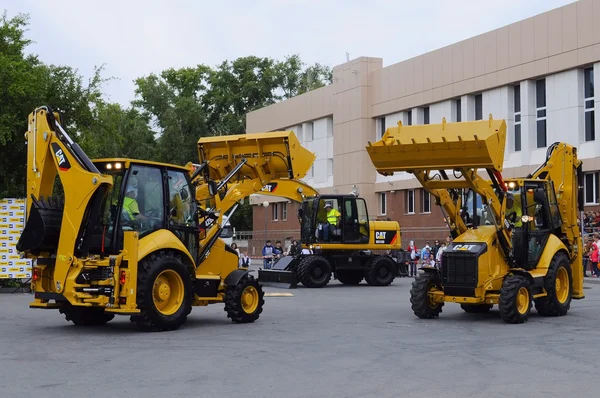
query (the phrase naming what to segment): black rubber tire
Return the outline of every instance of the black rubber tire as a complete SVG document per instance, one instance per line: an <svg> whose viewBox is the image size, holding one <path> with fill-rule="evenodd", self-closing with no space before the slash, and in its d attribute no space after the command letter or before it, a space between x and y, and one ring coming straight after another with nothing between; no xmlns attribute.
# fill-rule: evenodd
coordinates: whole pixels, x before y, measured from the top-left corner
<svg viewBox="0 0 600 398"><path fill-rule="evenodd" d="M368 284L372 286L388 286L395 280L395 267L396 265L392 259L386 256L377 256L368 263L368 268L365 274L365 279Z"/></svg>
<svg viewBox="0 0 600 398"><path fill-rule="evenodd" d="M103 325L112 320L116 316L113 314L105 313L103 308L94 308L73 306L69 304L59 309L60 313L65 315L65 319L73 323L78 326L92 326Z"/></svg>
<svg viewBox="0 0 600 398"><path fill-rule="evenodd" d="M225 296L225 307L224 309L227 313L227 317L231 319L233 323L251 323L257 320L262 312L265 303L264 298L264 292L260 283L252 275L246 275L236 286L228 287ZM242 305L242 296L245 289L250 286L254 287L257 291L258 295L258 306L253 312L249 313L245 311Z"/></svg>
<svg viewBox="0 0 600 398"><path fill-rule="evenodd" d="M141 329L155 332L175 330L179 329L187 320L192 308L193 290L193 273L184 264L179 254L169 251L162 251L160 252L152 253L141 261L138 266L137 297L137 304L141 312L131 317L131 321L137 324ZM155 306L153 300L153 285L158 275L163 271L168 269L175 271L182 279L184 287L184 298L179 308L175 313L168 315L161 314Z"/></svg>
<svg viewBox="0 0 600 398"><path fill-rule="evenodd" d="M328 260L321 256L306 256L299 264L297 270L298 279L305 287L312 288L321 288L327 285L331 278L332 269Z"/></svg>
<svg viewBox="0 0 600 398"><path fill-rule="evenodd" d="M480 304L474 305L460 304L461 308L467 313L486 313L490 311L492 309L493 305L489 304Z"/></svg>
<svg viewBox="0 0 600 398"><path fill-rule="evenodd" d="M499 309L501 317L506 323L517 324L527 322L532 306L532 298L530 282L525 276L519 275L508 275L504 281L500 292L499 303ZM529 301L526 311L522 313L518 311L518 294L521 288L527 289Z"/></svg>
<svg viewBox="0 0 600 398"><path fill-rule="evenodd" d="M336 272L337 280L344 284L351 285L358 285L363 280L364 276L364 271L359 269L360 270L340 270Z"/></svg>
<svg viewBox="0 0 600 398"><path fill-rule="evenodd" d="M572 274L569 261L566 255L562 253L557 253L553 258L549 266L548 271L544 279L544 287L548 295L535 300L535 307L537 312L543 316L563 316L567 314L572 300ZM567 299L564 303L560 303L556 294L556 278L560 268L565 268L569 281L569 290Z"/></svg>
<svg viewBox="0 0 600 398"><path fill-rule="evenodd" d="M443 303L436 303L433 307L429 301L428 293L431 288L434 287L441 289L441 284L437 273L429 272L425 272L425 273L418 275L411 285L410 296L411 308L416 316L422 319L430 319L437 318L442 311Z"/></svg>

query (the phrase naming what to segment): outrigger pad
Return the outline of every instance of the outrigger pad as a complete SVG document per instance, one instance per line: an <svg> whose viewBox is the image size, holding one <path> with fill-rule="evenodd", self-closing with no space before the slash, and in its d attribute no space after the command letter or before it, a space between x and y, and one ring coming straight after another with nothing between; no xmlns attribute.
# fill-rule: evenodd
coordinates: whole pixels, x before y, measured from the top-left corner
<svg viewBox="0 0 600 398"><path fill-rule="evenodd" d="M19 252L30 251L49 251L56 250L58 244L63 214L63 206L57 201L51 199L46 202L43 198L39 201L33 200L29 216L26 222L25 227L17 243L16 247Z"/></svg>

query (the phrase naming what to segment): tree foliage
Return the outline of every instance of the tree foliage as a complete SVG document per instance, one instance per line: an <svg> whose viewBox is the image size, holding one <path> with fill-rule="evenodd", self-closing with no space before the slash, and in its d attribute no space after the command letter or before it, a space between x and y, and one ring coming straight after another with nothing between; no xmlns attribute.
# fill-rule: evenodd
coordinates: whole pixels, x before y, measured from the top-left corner
<svg viewBox="0 0 600 398"><path fill-rule="evenodd" d="M0 197L23 197L25 193L26 163L26 148L23 137L27 127L27 117L37 106L48 105L63 112L65 127L91 158L110 157L126 157L182 164L197 160L197 142L200 137L218 135L241 134L245 133L245 118L247 113L285 99L305 93L331 83L331 68L318 64L306 66L297 55L288 56L283 61L253 56L240 57L232 61L227 60L214 67L203 65L165 70L159 73L141 77L136 80L135 99L128 107L106 101L102 92L103 84L110 79L103 77L103 66L96 68L91 79L85 82L77 70L69 66L44 64L36 55L26 54L26 48L31 42L26 35L29 19L28 15L18 14L10 19L5 11L0 19L0 150ZM252 228L252 213L247 200L230 221L239 230Z"/></svg>

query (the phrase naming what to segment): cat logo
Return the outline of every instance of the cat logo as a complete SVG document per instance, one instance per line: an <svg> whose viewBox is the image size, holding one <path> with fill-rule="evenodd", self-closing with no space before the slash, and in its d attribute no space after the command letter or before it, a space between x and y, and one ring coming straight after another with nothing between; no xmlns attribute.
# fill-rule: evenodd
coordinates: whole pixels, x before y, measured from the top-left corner
<svg viewBox="0 0 600 398"><path fill-rule="evenodd" d="M463 245L459 244L453 247L454 250L469 251L474 248L478 246L476 245Z"/></svg>
<svg viewBox="0 0 600 398"><path fill-rule="evenodd" d="M277 186L277 183L271 183L262 187L261 190L263 192L267 192L272 193L276 190Z"/></svg>
<svg viewBox="0 0 600 398"><path fill-rule="evenodd" d="M376 234L375 239L380 240L385 240L386 238L386 231L376 231L375 236Z"/></svg>
<svg viewBox="0 0 600 398"><path fill-rule="evenodd" d="M61 171L65 171L69 170L71 166L69 161L66 157L63 151L60 146L56 143L52 143L52 147L56 158L58 163L58 166Z"/></svg>

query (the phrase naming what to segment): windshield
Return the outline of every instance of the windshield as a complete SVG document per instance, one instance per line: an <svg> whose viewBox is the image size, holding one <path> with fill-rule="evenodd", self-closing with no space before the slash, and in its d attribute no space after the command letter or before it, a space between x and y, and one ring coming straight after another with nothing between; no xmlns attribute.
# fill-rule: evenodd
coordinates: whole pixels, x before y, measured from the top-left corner
<svg viewBox="0 0 600 398"><path fill-rule="evenodd" d="M233 229L231 225L227 225L223 227L220 237L223 238L229 238L233 237Z"/></svg>
<svg viewBox="0 0 600 398"><path fill-rule="evenodd" d="M482 197L471 190L465 190L463 193L463 208L461 212L461 217L465 220L466 224L472 224L475 226L494 225L492 212L483 204ZM473 198L475 195L475 213L473 210Z"/></svg>

